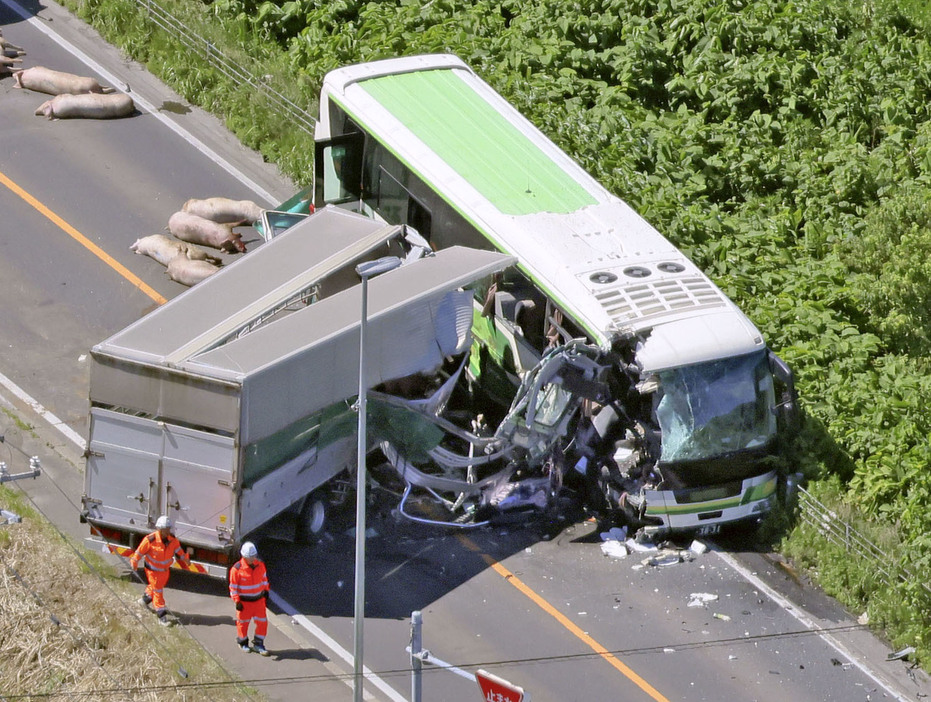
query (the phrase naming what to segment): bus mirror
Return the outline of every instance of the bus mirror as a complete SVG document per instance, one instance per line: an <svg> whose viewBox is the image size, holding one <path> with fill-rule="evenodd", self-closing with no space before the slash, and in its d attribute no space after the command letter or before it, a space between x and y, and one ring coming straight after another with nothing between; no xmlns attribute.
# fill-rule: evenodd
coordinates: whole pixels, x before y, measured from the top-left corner
<svg viewBox="0 0 931 702"><path fill-rule="evenodd" d="M794 375L790 367L779 357L774 352L769 353L770 366L779 400L775 407L777 419L784 429L792 433L797 430L800 422L797 394L794 383Z"/></svg>

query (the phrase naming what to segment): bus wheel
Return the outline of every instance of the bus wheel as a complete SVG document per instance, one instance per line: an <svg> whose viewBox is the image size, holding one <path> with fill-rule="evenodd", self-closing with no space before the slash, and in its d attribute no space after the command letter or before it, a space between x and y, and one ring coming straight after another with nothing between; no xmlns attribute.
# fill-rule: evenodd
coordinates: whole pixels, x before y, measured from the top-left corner
<svg viewBox="0 0 931 702"><path fill-rule="evenodd" d="M329 522L329 500L326 490L316 490L306 498L297 521L296 534L296 540L301 543L313 544L320 540L325 532Z"/></svg>

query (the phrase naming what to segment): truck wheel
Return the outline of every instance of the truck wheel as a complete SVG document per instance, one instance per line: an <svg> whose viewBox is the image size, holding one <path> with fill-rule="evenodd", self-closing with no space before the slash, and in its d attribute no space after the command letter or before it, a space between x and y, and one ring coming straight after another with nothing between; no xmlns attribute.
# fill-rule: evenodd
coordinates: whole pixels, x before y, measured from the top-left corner
<svg viewBox="0 0 931 702"><path fill-rule="evenodd" d="M313 493L307 497L298 518L296 532L296 538L298 542L308 544L316 543L325 532L329 522L329 501L326 491L320 490Z"/></svg>

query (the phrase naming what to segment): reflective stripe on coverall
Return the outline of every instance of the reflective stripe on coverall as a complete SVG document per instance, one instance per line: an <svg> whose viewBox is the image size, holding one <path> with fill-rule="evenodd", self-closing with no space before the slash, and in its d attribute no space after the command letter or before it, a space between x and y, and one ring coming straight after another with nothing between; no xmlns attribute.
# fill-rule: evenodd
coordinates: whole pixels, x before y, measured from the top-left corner
<svg viewBox="0 0 931 702"><path fill-rule="evenodd" d="M242 603L242 610L237 612L236 624L238 641L241 643L247 641L250 621L255 620L255 637L261 641L267 635L268 623L266 612L266 594L269 588L265 564L256 558L251 566L244 557L230 568L229 581L230 596L236 604Z"/></svg>
<svg viewBox="0 0 931 702"><path fill-rule="evenodd" d="M139 545L130 560L131 567L135 570L140 559L144 557L144 565L147 581L145 593L151 600L156 611L160 616L165 613L166 607L163 590L169 579L171 563L175 559L186 567L190 563L186 553L182 549L178 540L173 534L169 534L167 539L163 540L160 532L156 531L146 536Z"/></svg>

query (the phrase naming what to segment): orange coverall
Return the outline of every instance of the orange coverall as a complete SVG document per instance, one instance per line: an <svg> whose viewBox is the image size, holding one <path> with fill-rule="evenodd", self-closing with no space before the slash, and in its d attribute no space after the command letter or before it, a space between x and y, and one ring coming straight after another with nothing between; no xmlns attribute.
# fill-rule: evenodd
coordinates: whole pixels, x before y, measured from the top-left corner
<svg viewBox="0 0 931 702"><path fill-rule="evenodd" d="M159 530L146 536L142 541L130 559L131 567L135 570L140 559L144 558L144 566L147 579L147 586L145 592L146 597L150 598L158 616L164 616L167 611L163 591L168 581L173 559L177 559L179 563L186 567L190 565L189 558L182 548L177 538L171 532L164 540Z"/></svg>
<svg viewBox="0 0 931 702"><path fill-rule="evenodd" d="M259 644L263 642L268 630L268 620L266 614L266 599L269 589L269 584L264 563L256 558L251 565L246 558L241 558L229 571L229 588L230 596L237 605L237 642L242 644L247 642L250 621L255 620L255 638Z"/></svg>

